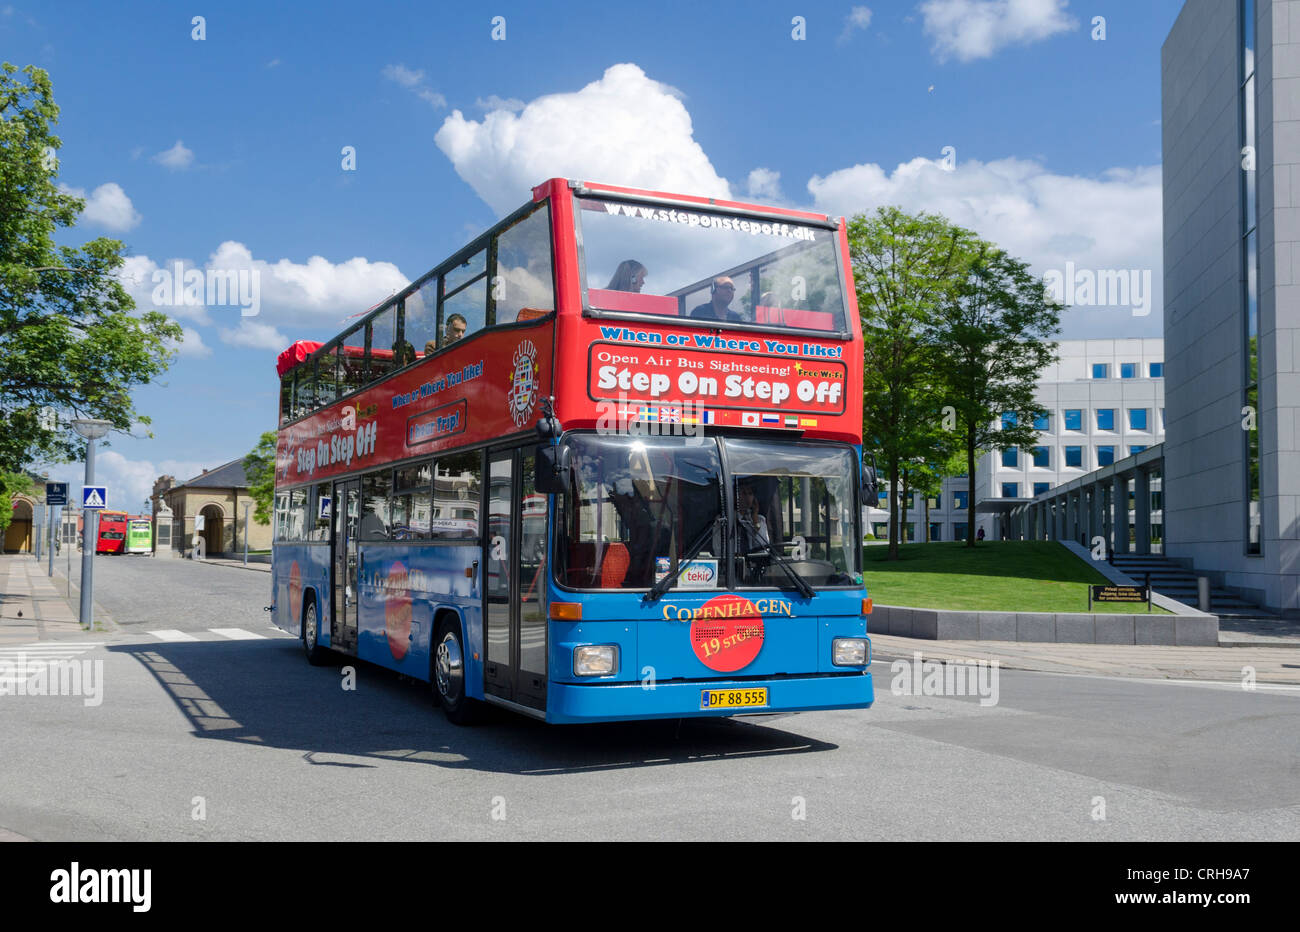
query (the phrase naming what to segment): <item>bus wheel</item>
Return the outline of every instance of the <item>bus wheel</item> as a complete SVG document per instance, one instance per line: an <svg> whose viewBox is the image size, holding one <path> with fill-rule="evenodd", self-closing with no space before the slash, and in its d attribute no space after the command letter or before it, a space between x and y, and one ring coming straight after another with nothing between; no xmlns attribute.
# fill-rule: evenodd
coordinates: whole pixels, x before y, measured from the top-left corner
<svg viewBox="0 0 1300 932"><path fill-rule="evenodd" d="M302 640L305 653L309 664L316 666L324 665L327 661L328 650L318 644L318 618L316 604L314 597L308 599L304 612Z"/></svg>
<svg viewBox="0 0 1300 932"><path fill-rule="evenodd" d="M434 693L448 719L456 725L469 725L476 719L477 702L466 695L464 655L459 625L453 618L440 623L435 640L432 682Z"/></svg>

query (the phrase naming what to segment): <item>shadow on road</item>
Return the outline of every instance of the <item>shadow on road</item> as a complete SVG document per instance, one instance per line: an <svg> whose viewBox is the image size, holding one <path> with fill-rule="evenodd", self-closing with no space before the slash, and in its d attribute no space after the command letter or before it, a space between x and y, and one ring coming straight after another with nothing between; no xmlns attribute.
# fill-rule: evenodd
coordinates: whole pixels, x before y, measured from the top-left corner
<svg viewBox="0 0 1300 932"><path fill-rule="evenodd" d="M347 662L356 668L355 690L344 690L341 666L307 666L297 640L270 639L257 641L178 643L118 646L109 650L130 655L149 671L200 737L303 751L305 760L314 765L364 769L376 767L380 760L401 760L444 767L527 775L547 775L828 751L838 746L773 727L789 717L673 720L587 725L548 725L489 706L480 725L466 729L450 724L433 702L428 685L348 657Z"/></svg>

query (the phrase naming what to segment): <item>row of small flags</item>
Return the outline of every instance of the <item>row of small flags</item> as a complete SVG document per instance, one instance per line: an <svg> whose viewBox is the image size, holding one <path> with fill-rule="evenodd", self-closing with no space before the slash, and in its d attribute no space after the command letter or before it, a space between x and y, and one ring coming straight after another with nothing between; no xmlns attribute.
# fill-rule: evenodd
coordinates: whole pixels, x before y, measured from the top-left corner
<svg viewBox="0 0 1300 932"><path fill-rule="evenodd" d="M642 406L635 409L629 407L618 410L621 416L648 422L698 424L719 424L717 412L705 409L676 406ZM740 412L740 426L817 427L817 418L801 417L770 412Z"/></svg>

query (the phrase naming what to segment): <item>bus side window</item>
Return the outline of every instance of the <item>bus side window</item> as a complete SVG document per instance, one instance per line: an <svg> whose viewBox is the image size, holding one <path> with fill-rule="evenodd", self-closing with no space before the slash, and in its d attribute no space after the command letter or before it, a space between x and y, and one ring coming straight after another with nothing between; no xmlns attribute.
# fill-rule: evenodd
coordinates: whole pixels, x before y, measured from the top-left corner
<svg viewBox="0 0 1300 932"><path fill-rule="evenodd" d="M363 477L362 485L363 510L360 522L359 535L362 541L387 540L389 536L390 499L392 488L392 470L386 469L367 474Z"/></svg>
<svg viewBox="0 0 1300 932"><path fill-rule="evenodd" d="M540 317L554 309L554 299L549 216L549 208L544 205L497 237L496 268L492 282L492 296L495 306L495 324L504 324Z"/></svg>
<svg viewBox="0 0 1300 932"><path fill-rule="evenodd" d="M433 481L433 496L431 520L431 536L436 539L477 539L479 535L479 510L481 478L481 456L477 451L440 457L435 463Z"/></svg>
<svg viewBox="0 0 1300 932"><path fill-rule="evenodd" d="M465 321L465 336L472 335L486 325L487 291L486 250L482 250L462 264L446 272L443 277L443 301L441 317L445 331L441 336L442 346L458 338L450 332L450 324L455 314Z"/></svg>
<svg viewBox="0 0 1300 932"><path fill-rule="evenodd" d="M422 285L405 296L404 301L404 340L413 347L417 358L423 358L436 350L438 345L437 312L438 278L435 276L425 281Z"/></svg>

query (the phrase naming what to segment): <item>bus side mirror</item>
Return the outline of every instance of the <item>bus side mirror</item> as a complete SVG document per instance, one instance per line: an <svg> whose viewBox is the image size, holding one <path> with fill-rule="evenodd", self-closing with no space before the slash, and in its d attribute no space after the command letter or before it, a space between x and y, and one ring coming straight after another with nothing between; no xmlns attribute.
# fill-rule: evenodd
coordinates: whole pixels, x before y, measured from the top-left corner
<svg viewBox="0 0 1300 932"><path fill-rule="evenodd" d="M546 494L561 494L566 491L569 468L569 447L544 443L537 446L535 451L536 473L535 485L538 492Z"/></svg>
<svg viewBox="0 0 1300 932"><path fill-rule="evenodd" d="M878 475L875 466L870 464L864 463L862 469L862 478L863 498L864 502L870 503L874 503L878 494Z"/></svg>

